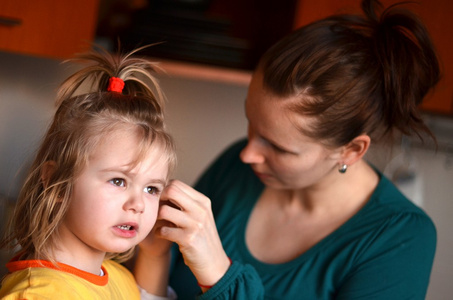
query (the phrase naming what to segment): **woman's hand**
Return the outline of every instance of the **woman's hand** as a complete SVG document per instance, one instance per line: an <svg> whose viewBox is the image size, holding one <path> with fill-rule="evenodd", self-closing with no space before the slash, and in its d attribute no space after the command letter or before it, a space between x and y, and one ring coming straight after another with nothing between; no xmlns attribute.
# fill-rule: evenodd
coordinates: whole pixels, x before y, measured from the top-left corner
<svg viewBox="0 0 453 300"><path fill-rule="evenodd" d="M159 237L177 243L184 258L185 263L191 270L200 284L209 286L214 284L223 277L230 265L230 261L223 248L217 231L211 208L211 203L208 198L191 187L179 181L174 180L163 191L161 198L164 204L160 207L158 218L162 226L157 227L155 234ZM164 201L169 201L166 205Z"/></svg>

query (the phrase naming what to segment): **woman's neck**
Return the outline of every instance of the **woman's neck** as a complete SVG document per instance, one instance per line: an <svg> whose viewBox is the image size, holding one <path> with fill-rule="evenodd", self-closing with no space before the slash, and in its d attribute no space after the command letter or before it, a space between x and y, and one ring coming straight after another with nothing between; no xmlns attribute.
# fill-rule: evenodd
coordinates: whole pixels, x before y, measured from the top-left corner
<svg viewBox="0 0 453 300"><path fill-rule="evenodd" d="M281 208L292 212L304 210L307 213L311 213L315 214L320 213L324 214L330 212L334 213L339 210L343 211L348 210L359 210L368 200L379 182L379 178L376 173L365 161L361 160L349 168L346 173L340 174L335 171L319 184L307 188L296 190L274 190L267 188L269 192L278 194L279 203L282 207Z"/></svg>
<svg viewBox="0 0 453 300"><path fill-rule="evenodd" d="M246 230L246 243L253 256L259 260L268 263L285 263L299 256L340 227L358 212L369 200L379 181L378 175L365 163L350 169L346 174L334 174L338 180L330 180L322 185L301 190L290 190L266 188L260 196L250 216Z"/></svg>

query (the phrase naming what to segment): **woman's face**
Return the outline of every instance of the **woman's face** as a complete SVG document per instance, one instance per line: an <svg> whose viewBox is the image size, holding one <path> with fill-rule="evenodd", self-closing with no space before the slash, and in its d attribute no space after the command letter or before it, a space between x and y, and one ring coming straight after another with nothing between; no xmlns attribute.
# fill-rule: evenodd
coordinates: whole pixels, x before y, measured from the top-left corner
<svg viewBox="0 0 453 300"><path fill-rule="evenodd" d="M241 153L241 160L245 163L249 164L255 173L265 185L275 188L286 189L301 189L321 186L328 183L338 175L337 169L340 158L340 151L327 148L320 143L304 135L298 130L297 126L306 128L310 123L310 117L301 116L289 110L287 105L301 99L294 96L284 98L276 96L263 89L262 76L258 71L253 77L249 89L245 105L246 116L249 122L248 131L248 143Z"/></svg>

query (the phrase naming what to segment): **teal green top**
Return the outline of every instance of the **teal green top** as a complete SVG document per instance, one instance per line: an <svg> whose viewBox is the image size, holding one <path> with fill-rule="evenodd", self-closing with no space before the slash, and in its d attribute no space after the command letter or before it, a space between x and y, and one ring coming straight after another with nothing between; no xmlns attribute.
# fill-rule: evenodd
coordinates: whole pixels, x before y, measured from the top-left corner
<svg viewBox="0 0 453 300"><path fill-rule="evenodd" d="M426 213L403 196L387 178L380 174L380 181L368 203L355 215L339 228L310 249L295 259L284 264L266 264L255 259L248 250L245 241L246 225L251 212L264 187L252 172L251 168L240 161L239 152L245 145L246 141L240 141L225 152L203 175L197 184L196 189L208 196L211 200L219 234L227 255L233 260L233 264L224 276L215 286L202 295L194 277L185 265L176 247L173 248L175 256L172 267L170 283L178 295L178 299L264 299L393 299L424 299L428 285L436 246L436 228Z"/></svg>

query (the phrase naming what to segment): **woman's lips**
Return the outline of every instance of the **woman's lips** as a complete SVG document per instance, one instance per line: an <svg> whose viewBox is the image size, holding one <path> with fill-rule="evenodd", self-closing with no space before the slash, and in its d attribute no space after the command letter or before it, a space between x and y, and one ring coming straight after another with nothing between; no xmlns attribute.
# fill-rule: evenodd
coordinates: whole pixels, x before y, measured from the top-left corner
<svg viewBox="0 0 453 300"><path fill-rule="evenodd" d="M255 171L254 172L255 174L258 178L263 179L267 179L271 177L272 176L268 174Z"/></svg>

